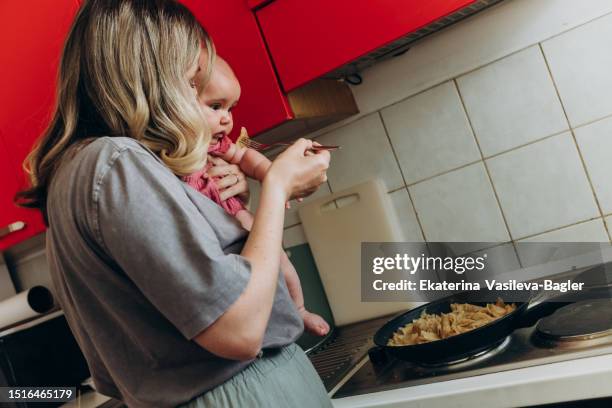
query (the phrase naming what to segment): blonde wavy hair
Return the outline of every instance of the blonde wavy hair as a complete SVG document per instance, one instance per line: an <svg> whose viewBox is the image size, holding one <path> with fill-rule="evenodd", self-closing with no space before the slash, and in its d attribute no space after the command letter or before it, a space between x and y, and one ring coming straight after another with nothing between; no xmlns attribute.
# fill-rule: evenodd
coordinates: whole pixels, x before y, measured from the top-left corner
<svg viewBox="0 0 612 408"><path fill-rule="evenodd" d="M179 176L186 175L202 168L205 163L210 134L185 73L194 65L199 56L201 47L206 50L208 58L205 78L210 78L215 52L211 39L187 8L173 0L87 0L77 14L64 46L58 76L55 109L48 127L24 162L24 168L30 177L31 187L17 194L16 199L19 205L42 210L46 223L47 190L54 172L73 149L102 136L128 136L138 140L155 152L172 171Z"/></svg>

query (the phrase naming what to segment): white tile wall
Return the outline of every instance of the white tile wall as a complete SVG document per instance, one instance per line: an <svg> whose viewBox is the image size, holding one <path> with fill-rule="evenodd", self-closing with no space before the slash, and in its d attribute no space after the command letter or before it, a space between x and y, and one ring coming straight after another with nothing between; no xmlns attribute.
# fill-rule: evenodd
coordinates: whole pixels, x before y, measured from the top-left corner
<svg viewBox="0 0 612 408"><path fill-rule="evenodd" d="M400 222L404 240L407 242L419 242L424 240L416 215L407 190L403 188L390 194L391 201L394 207L399 222Z"/></svg>
<svg viewBox="0 0 612 408"><path fill-rule="evenodd" d="M512 236L516 239L593 218L599 215L596 204L573 139L569 132L503 154L487 160L487 164L494 184Z"/></svg>
<svg viewBox="0 0 612 408"><path fill-rule="evenodd" d="M612 32L612 2L608 0L577 2L573 0L514 0L505 2L417 43L405 54L377 65L362 73L364 84L352 88L361 111L359 115L312 134L318 141L343 144L343 149L332 156L329 180L330 191L337 191L374 176L384 178L407 240L489 241L508 243L497 247L510 259L516 256L513 245L507 241L529 237L555 240L566 235L581 239L611 240L604 229L602 215L608 215L608 226L612 228L612 185L606 180L612 172L610 141L607 120L582 127L576 126L612 115L612 50L608 45ZM296 221L289 213L287 226ZM482 155L487 158L487 167L483 166Z"/></svg>
<svg viewBox="0 0 612 408"><path fill-rule="evenodd" d="M608 242L609 237L605 229L602 219L593 220L574 225L519 241L516 247L522 263L525 266L532 266L541 264L599 250L601 242ZM582 245L558 246L548 243L556 243L558 242L582 242L586 243L590 242L595 243L592 245ZM536 246L523 244L538 242L542 244Z"/></svg>
<svg viewBox="0 0 612 408"><path fill-rule="evenodd" d="M334 130L318 138L317 141L323 144L341 145L341 149L335 150L332 154L333 165L328 169L328 180L330 187L333 191L338 191L375 177L382 178L390 191L402 186L403 182L399 167L394 155L382 122L379 113L374 113L358 120L342 128Z"/></svg>
<svg viewBox="0 0 612 408"><path fill-rule="evenodd" d="M612 213L612 118L608 118L576 129L575 132L576 139L583 157L588 172L602 210L604 214L608 214Z"/></svg>
<svg viewBox="0 0 612 408"><path fill-rule="evenodd" d="M480 154L456 89L452 80L382 110L382 117L403 173L406 183L410 184L481 159Z"/></svg>
<svg viewBox="0 0 612 408"><path fill-rule="evenodd" d="M539 46L536 45L458 78L457 82L477 138L484 155L490 156L549 135L558 133L568 128L566 120Z"/></svg>
<svg viewBox="0 0 612 408"><path fill-rule="evenodd" d="M377 110L431 87L566 31L612 12L612 2L608 0L590 0L586 1L566 0L511 0L494 7L438 33L415 45L404 55L382 63L363 73L364 84L354 87L355 98L361 111L366 114Z"/></svg>
<svg viewBox="0 0 612 408"><path fill-rule="evenodd" d="M612 113L612 54L612 50L610 46L612 35L612 14L560 35L543 43L543 48L569 119L572 126L578 126L587 122L599 119Z"/></svg>
<svg viewBox="0 0 612 408"><path fill-rule="evenodd" d="M479 251L473 254L475 256L480 256L487 255L486 264L486 273L489 275L498 275L506 272L518 270L521 266L513 243L508 243Z"/></svg>
<svg viewBox="0 0 612 408"><path fill-rule="evenodd" d="M518 241L521 242L603 242L609 240L602 218L588 221L553 231L528 238Z"/></svg>
<svg viewBox="0 0 612 408"><path fill-rule="evenodd" d="M428 241L504 242L510 239L492 188L482 163L477 163L414 185L409 188L410 193L413 197L417 213L422 224L425 236Z"/></svg>

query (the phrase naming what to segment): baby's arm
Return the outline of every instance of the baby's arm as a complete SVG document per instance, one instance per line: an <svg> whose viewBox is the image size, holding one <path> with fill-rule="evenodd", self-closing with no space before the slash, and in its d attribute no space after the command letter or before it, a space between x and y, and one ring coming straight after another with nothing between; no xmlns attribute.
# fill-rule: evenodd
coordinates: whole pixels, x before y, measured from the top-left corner
<svg viewBox="0 0 612 408"><path fill-rule="evenodd" d="M248 176L259 181L263 181L264 177L271 165L271 161L262 154L254 150L231 143L228 149L224 154L220 155L221 158L230 163L238 165L243 172Z"/></svg>

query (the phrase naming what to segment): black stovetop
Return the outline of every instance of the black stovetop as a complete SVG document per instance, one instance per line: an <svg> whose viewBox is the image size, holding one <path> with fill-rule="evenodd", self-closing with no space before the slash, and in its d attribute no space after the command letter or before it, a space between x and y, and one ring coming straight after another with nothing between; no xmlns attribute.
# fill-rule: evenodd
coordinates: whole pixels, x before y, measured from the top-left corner
<svg viewBox="0 0 612 408"><path fill-rule="evenodd" d="M333 397L338 398L368 393L407 387L510 370L612 353L612 335L605 336L582 342L570 342L553 344L542 339L537 332L535 321L532 326L516 330L492 351L481 356L452 365L425 366L396 359L383 354L382 359L378 349L372 347L372 357L339 388ZM545 305L549 308L561 308L562 304L554 305Z"/></svg>

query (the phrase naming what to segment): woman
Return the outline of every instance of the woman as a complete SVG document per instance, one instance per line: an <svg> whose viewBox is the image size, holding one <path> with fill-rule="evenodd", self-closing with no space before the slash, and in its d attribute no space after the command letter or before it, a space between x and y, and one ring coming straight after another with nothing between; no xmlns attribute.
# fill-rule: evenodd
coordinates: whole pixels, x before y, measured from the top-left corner
<svg viewBox="0 0 612 408"><path fill-rule="evenodd" d="M304 328L279 271L279 264L285 202L290 198L308 195L326 180L329 153L311 153L312 142L300 139L274 161L264 181L250 236L223 209L178 179L202 167L210 137L190 84L199 69L210 70L214 51L206 34L186 8L171 0L92 0L85 3L76 18L65 46L60 67L57 108L47 131L27 161L33 188L20 194L25 205L41 209L48 223L47 248L52 278L67 319L88 362L97 391L125 401L130 407L217 406L256 407L331 406L323 385L303 352L293 343Z"/></svg>

